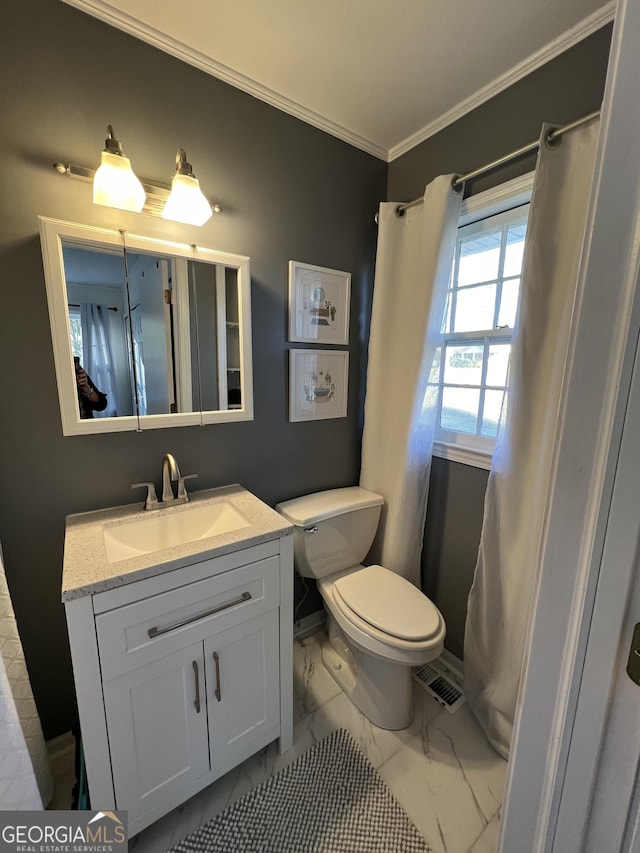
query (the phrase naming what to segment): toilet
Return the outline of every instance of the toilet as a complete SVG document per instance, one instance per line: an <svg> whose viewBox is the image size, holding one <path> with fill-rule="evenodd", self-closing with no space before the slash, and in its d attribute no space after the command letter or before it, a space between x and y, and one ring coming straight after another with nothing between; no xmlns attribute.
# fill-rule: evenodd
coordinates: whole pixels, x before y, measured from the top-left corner
<svg viewBox="0 0 640 853"><path fill-rule="evenodd" d="M380 495L358 486L320 492L277 504L276 509L294 525L294 565L301 576L316 578L328 616L328 640L322 647L322 663L342 689L371 722L382 728L396 730L407 728L413 715L411 667L424 664L442 654L445 633L444 619L433 603L416 587L403 577L379 565L362 566L375 536L384 499Z"/></svg>

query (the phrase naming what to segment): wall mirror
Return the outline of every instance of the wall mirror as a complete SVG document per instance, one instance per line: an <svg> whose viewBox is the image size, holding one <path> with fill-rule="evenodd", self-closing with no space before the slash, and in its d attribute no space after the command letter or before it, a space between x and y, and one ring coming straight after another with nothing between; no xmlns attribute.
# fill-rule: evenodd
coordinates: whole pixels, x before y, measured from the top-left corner
<svg viewBox="0 0 640 853"><path fill-rule="evenodd" d="M40 230L63 433L67 435L158 428L253 419L249 258L205 248L40 217Z"/></svg>

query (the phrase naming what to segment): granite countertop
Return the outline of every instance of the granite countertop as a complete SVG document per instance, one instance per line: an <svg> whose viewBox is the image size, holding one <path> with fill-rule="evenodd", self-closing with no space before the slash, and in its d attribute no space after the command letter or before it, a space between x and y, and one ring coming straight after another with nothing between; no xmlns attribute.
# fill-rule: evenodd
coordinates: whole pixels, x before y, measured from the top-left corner
<svg viewBox="0 0 640 853"><path fill-rule="evenodd" d="M140 502L118 507L67 516L66 522L62 590L63 602L104 591L197 562L292 534L293 526L284 518L240 485L230 486L190 493L188 503L146 512ZM104 528L176 513L189 512L189 508L214 504L228 502L245 517L249 524L238 529L182 544L112 562L108 561L103 532Z"/></svg>

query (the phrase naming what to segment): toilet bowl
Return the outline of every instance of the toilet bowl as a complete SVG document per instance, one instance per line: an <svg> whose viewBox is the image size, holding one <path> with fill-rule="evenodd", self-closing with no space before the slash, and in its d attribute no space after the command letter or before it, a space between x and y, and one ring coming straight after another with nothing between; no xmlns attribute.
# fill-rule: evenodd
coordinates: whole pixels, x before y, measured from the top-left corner
<svg viewBox="0 0 640 853"><path fill-rule="evenodd" d="M441 652L445 633L444 620L434 604L407 580L379 565L365 567L359 566L319 581L318 586L328 609L347 636L362 650L381 658L411 665L423 664Z"/></svg>
<svg viewBox="0 0 640 853"><path fill-rule="evenodd" d="M399 575L380 565L363 566L361 562L369 550L376 531L383 499L380 495L358 487L321 492L279 504L276 509L294 524L294 555L296 570L303 576L316 578L328 616L329 639L322 649L323 664L348 696L371 721L382 728L401 729L410 724L413 712L410 667L428 662L442 654L446 623L435 605L415 586Z"/></svg>

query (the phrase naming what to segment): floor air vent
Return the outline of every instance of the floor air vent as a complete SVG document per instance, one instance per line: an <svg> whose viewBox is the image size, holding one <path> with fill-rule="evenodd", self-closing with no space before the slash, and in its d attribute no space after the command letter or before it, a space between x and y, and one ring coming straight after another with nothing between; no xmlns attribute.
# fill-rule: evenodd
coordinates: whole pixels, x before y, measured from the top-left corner
<svg viewBox="0 0 640 853"><path fill-rule="evenodd" d="M442 705L452 714L466 701L461 686L448 668L439 665L438 660L424 665L412 668L412 674L416 681Z"/></svg>

